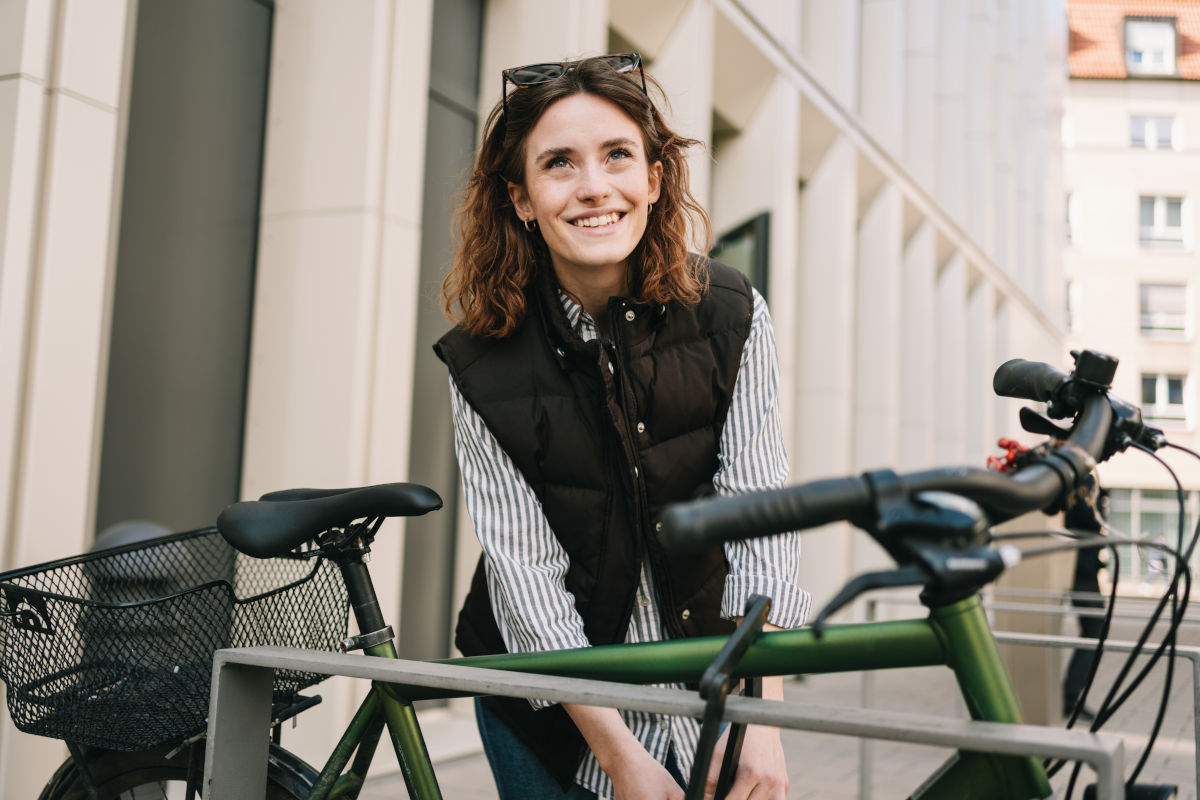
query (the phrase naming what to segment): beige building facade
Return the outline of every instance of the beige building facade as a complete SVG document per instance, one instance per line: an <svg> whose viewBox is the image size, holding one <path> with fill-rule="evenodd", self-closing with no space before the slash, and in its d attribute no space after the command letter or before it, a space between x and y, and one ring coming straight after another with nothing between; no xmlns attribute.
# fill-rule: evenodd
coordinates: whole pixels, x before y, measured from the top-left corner
<svg viewBox="0 0 1200 800"><path fill-rule="evenodd" d="M173 16L152 0L0 0L0 570L79 553L110 523L136 516L176 528L209 524L223 503L290 486L340 486L406 480L434 485L448 502L438 517L388 526L377 542L372 569L405 655L448 655L453 614L478 551L467 517L458 508L444 376L428 346L445 329L436 294L450 254L449 209L483 115L499 100L502 67L611 51L638 50L668 96L672 125L710 147L692 155L693 190L707 203L727 257L751 271L772 308L781 361L785 434L796 481L876 468L983 462L997 436L1015 432L1015 404L990 396L993 367L1016 355L1065 365L1060 127L1065 81L1066 12L1041 0L436 0L222 0ZM837 526L806 537L800 580L821 601L882 556L861 537ZM0 730L0 795L33 796L66 752L60 743L18 734L6 718ZM330 747L362 687L332 681L321 688L325 701L284 738L313 761ZM470 717L453 705L425 712L431 747L444 756L473 747Z"/></svg>
<svg viewBox="0 0 1200 800"><path fill-rule="evenodd" d="M1162 429L1170 441L1196 450L1199 445L1196 377L1200 374L1200 352L1195 345L1195 318L1199 288L1195 277L1197 212L1195 190L1200 181L1200 58L1177 49L1176 40L1195 34L1200 18L1188 3L1119 4L1071 1L1071 69L1063 125L1067 223L1065 227L1064 276L1067 282L1071 346L1094 348L1120 357L1115 392L1142 407L1148 423ZM1102 466L1102 482L1112 493L1112 525L1133 536L1175 542L1179 518L1174 479L1149 457L1134 453ZM1177 473L1187 496L1186 522L1190 532L1200 509L1200 462L1177 451L1163 450L1158 453ZM1130 591L1141 591L1155 579L1149 553L1124 550L1120 568Z"/></svg>

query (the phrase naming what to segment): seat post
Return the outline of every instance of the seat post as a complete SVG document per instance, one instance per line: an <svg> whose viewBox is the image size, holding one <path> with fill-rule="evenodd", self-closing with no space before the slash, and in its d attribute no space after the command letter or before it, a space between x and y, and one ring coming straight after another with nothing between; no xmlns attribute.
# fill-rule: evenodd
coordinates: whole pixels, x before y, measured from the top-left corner
<svg viewBox="0 0 1200 800"><path fill-rule="evenodd" d="M369 571L364 558L366 551L362 546L340 550L331 556L340 569L348 594L349 599L361 637L377 633L387 628L387 624L382 613Z"/></svg>

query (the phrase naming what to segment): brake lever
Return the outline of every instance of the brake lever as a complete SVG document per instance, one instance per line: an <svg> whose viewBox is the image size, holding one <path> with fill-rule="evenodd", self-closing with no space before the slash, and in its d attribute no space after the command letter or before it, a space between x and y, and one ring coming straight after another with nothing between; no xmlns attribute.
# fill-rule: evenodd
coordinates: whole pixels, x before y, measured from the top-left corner
<svg viewBox="0 0 1200 800"><path fill-rule="evenodd" d="M827 618L866 592L878 589L911 586L923 586L929 582L930 576L923 568L915 564L909 564L894 570L865 573L856 577L846 584L830 602L820 611L812 625L814 638L821 639Z"/></svg>
<svg viewBox="0 0 1200 800"><path fill-rule="evenodd" d="M1059 439L1065 439L1071 432L1069 428L1058 425L1045 416L1028 407L1021 407L1019 415L1020 424L1025 431L1038 435L1044 435Z"/></svg>

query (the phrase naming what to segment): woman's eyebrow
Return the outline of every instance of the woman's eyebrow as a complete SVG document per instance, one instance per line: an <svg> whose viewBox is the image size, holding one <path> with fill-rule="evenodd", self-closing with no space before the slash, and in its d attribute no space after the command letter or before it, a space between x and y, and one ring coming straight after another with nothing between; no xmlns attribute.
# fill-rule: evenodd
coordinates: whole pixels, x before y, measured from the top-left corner
<svg viewBox="0 0 1200 800"><path fill-rule="evenodd" d="M606 141L601 144L601 149L608 149L616 147L632 147L636 145L636 143L633 139L626 137L618 137Z"/></svg>
<svg viewBox="0 0 1200 800"><path fill-rule="evenodd" d="M568 146L546 148L536 156L535 163L541 163L552 158L573 156L575 152L575 148ZM599 145L599 150L607 150L618 147L633 148L638 144L634 139L627 137L616 137L605 141Z"/></svg>
<svg viewBox="0 0 1200 800"><path fill-rule="evenodd" d="M574 148L566 146L548 148L540 152L535 159L536 164L552 158L574 155Z"/></svg>

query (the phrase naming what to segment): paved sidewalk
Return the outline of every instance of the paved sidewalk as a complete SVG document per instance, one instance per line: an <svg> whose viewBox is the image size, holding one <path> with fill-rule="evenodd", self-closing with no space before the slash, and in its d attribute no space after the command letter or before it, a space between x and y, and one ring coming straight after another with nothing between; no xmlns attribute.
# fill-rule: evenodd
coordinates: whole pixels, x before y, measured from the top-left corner
<svg viewBox="0 0 1200 800"><path fill-rule="evenodd" d="M860 746L858 739L784 730L791 783L790 798L797 800L849 800L858 798ZM1197 800L1193 730L1190 661L1177 661L1167 714L1155 750L1138 781L1153 783L1174 783L1180 787L1179 800ZM966 717L951 672L944 667L877 672L874 708ZM901 743L873 742L872 798L906 797L950 754L949 750ZM1126 736L1126 774L1137 764L1149 733L1166 680L1162 662L1105 729ZM439 779L446 800L496 800L497 796L484 756L477 755L438 764ZM826 706L859 707L859 673L810 676L802 681L788 680L785 693L788 700ZM398 773L369 780L362 800L397 800L408 797ZM1123 657L1108 653L1103 659L1092 697L1101 698L1122 665ZM1180 644L1200 644L1200 624L1181 629ZM1138 630L1129 624L1114 625L1113 639L1135 640ZM1052 781L1056 797L1064 797L1069 770L1064 770ZM1082 797L1082 786L1094 780L1085 766L1073 797Z"/></svg>

